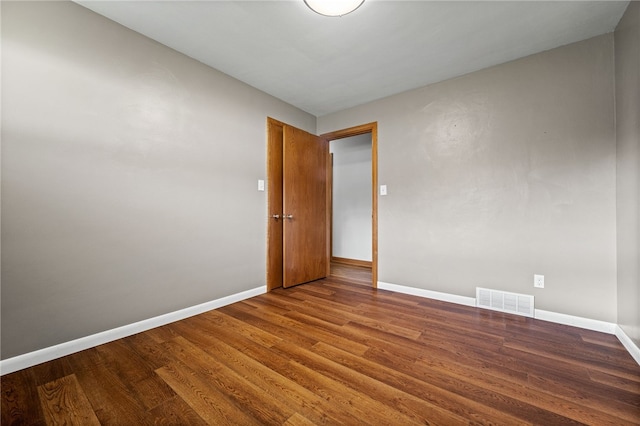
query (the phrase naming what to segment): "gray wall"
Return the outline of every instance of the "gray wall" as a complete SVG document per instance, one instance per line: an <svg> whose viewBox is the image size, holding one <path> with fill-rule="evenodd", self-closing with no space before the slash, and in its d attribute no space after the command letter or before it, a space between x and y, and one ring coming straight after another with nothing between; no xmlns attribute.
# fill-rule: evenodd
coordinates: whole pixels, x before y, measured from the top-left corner
<svg viewBox="0 0 640 426"><path fill-rule="evenodd" d="M372 261L372 146L371 133L352 137L335 140L330 142L330 150L333 154L333 221L332 256L367 261Z"/></svg>
<svg viewBox="0 0 640 426"><path fill-rule="evenodd" d="M336 113L318 118L318 134L373 121L378 121L379 184L388 184L388 196L379 198L379 281L471 297L475 297L475 286L479 286L535 295L538 309L616 323L616 159L615 154L613 34L608 34ZM545 274L546 289L533 289L533 274Z"/></svg>
<svg viewBox="0 0 640 426"><path fill-rule="evenodd" d="M2 2L2 359L7 358L236 293L265 284L266 196L257 189L257 179L265 177L266 119L268 115L309 131L315 131L316 118L114 23L75 4L66 2Z"/></svg>
<svg viewBox="0 0 640 426"><path fill-rule="evenodd" d="M640 254L639 246L640 236L640 110L640 3L631 1L615 32L616 100L617 158L617 222L618 284L618 323L635 344L640 347L640 276L639 272Z"/></svg>

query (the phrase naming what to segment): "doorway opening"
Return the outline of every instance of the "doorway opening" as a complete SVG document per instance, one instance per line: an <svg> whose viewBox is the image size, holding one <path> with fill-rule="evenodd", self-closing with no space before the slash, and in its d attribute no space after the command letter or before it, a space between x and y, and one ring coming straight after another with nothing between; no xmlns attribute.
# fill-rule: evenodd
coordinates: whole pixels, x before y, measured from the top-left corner
<svg viewBox="0 0 640 426"><path fill-rule="evenodd" d="M332 132L319 136L328 141L332 145L336 141L336 155L340 150L339 146L347 150L351 148L357 150L356 144L370 143L370 181L369 186L371 196L369 200L371 216L370 227L370 240L365 236L366 240L370 242L370 260L365 258L366 250L362 245L363 236L356 237L360 242L350 242L343 241L349 237L341 234L340 227L345 225L344 221L349 219L337 217L341 214L334 215L333 206L337 203L345 204L345 198L352 215L351 219L355 218L353 210L361 209L362 205L357 203L354 196L350 198L344 194L332 194L329 205L330 213L330 241L332 264L336 261L357 266L371 266L371 284L373 288L377 288L378 265L377 221L377 122L366 124ZM355 254L345 257L339 255L346 252ZM337 185L339 182L331 182L331 186ZM334 199L334 195L342 199ZM360 212L355 215L362 217ZM345 244L351 247L345 248ZM338 163L335 167L340 167ZM346 251L341 251L344 247Z"/></svg>
<svg viewBox="0 0 640 426"><path fill-rule="evenodd" d="M371 135L369 133L361 135L329 141L329 150L331 155L329 187L330 235L330 252L332 265L336 263L340 264L371 268L372 253L371 212L372 199L371 188Z"/></svg>

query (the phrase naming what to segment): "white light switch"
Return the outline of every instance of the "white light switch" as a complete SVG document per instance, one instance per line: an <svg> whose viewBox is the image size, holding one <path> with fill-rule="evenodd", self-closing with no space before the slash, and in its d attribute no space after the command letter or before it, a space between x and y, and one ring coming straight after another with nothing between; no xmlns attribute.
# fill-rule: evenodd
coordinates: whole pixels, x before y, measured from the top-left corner
<svg viewBox="0 0 640 426"><path fill-rule="evenodd" d="M265 181L263 180L258 180L258 191L264 191L265 189Z"/></svg>
<svg viewBox="0 0 640 426"><path fill-rule="evenodd" d="M380 185L380 195L383 196L387 195L387 185Z"/></svg>

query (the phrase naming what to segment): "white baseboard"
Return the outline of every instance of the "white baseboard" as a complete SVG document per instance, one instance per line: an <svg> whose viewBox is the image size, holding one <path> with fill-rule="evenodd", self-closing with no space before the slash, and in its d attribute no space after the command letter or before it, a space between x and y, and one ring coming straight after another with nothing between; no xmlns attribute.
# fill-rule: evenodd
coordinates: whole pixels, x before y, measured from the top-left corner
<svg viewBox="0 0 640 426"><path fill-rule="evenodd" d="M0 375L4 375L45 362L49 361L87 349L174 322L212 310L262 294L266 293L266 285L197 305L162 315L77 339L4 360L0 360Z"/></svg>
<svg viewBox="0 0 640 426"><path fill-rule="evenodd" d="M0 375L4 375L45 362L49 361L87 349L141 332L177 321L262 294L266 293L266 285L256 288L184 309L95 334L4 360L0 360ZM611 334L615 334L634 359L640 364L640 350L618 325L606 322L535 309L535 318L548 321ZM467 306L476 307L475 298L467 297L404 286L382 282L378 282L378 288Z"/></svg>
<svg viewBox="0 0 640 426"><path fill-rule="evenodd" d="M601 332L609 334L614 334L617 326L615 323L612 323L575 316L547 311L535 309L535 318L538 319L565 325L574 326L580 328Z"/></svg>
<svg viewBox="0 0 640 426"><path fill-rule="evenodd" d="M411 287L382 282L378 281L378 289L386 290L423 297L453 303L475 307L476 305L476 299L474 298L456 295Z"/></svg>
<svg viewBox="0 0 640 426"><path fill-rule="evenodd" d="M547 321L610 334L615 334L634 359L640 364L640 350L618 325L613 323L546 311L535 309L534 318ZM391 291L439 300L474 307L476 306L476 299L474 298L444 293L387 283L378 281L378 288Z"/></svg>
<svg viewBox="0 0 640 426"><path fill-rule="evenodd" d="M616 325L615 335L620 341L637 363L640 365L640 348L634 343L632 339L627 336L627 335L619 325Z"/></svg>

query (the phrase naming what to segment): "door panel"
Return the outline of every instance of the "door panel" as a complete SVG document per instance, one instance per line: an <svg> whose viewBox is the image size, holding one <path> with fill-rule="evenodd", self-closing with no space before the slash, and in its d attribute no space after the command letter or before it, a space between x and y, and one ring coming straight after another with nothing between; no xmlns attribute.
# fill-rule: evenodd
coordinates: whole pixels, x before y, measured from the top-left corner
<svg viewBox="0 0 640 426"><path fill-rule="evenodd" d="M327 209L328 159L329 153L327 141L304 131L284 124L283 151L283 214L288 217L283 218L283 287L288 287L326 277L329 266Z"/></svg>

